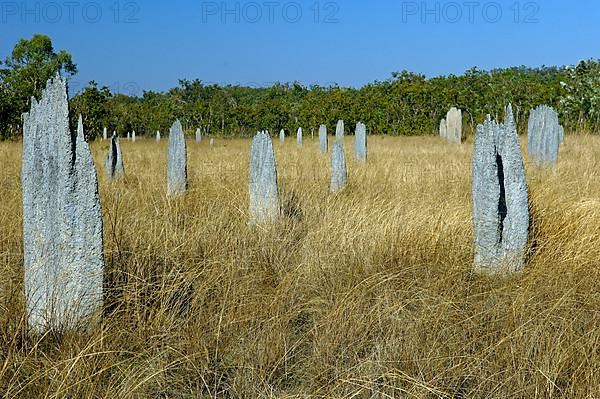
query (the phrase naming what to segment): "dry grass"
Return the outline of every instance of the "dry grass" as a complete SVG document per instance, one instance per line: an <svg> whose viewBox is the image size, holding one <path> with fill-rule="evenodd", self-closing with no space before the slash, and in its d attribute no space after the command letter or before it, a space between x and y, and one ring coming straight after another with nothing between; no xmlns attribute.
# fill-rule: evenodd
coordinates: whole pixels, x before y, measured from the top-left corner
<svg viewBox="0 0 600 399"><path fill-rule="evenodd" d="M452 147L432 138L370 138L370 160L366 168L349 161L350 186L336 197L328 194L328 158L319 156L316 142L307 141L301 151L289 140L283 148L275 142L281 192L288 217L273 227L253 228L246 224L249 140L217 141L216 146L188 144L190 191L183 197L168 201L165 196L166 142L122 143L127 177L121 182L109 184L100 172L101 199L104 211L107 301L104 319L90 332L30 338L23 333L22 250L20 179L20 143L0 143L0 390L6 397L55 398L337 397L346 398L599 398L600 390L600 139L592 136L569 137L557 171L541 171L527 165L534 222L531 257L525 273L510 279L492 279L471 275L472 247L470 188L471 145ZM106 144L92 145L99 168L102 164ZM351 138L346 139L346 152L351 157Z"/></svg>

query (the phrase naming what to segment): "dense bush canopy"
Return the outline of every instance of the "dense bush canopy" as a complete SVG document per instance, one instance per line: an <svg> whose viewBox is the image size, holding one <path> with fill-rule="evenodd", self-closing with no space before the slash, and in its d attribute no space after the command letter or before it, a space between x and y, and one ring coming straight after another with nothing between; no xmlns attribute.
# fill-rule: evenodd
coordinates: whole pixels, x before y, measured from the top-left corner
<svg viewBox="0 0 600 399"><path fill-rule="evenodd" d="M408 71L394 72L388 80L374 82L359 88L315 85L308 87L298 83L277 83L269 87L206 84L199 80L180 80L179 86L164 92L145 91L140 97L111 92L93 81L71 99L72 115L83 114L87 130L92 137L101 134L104 126L121 134L134 130L139 134L152 135L158 130L165 132L175 119L179 118L186 129L201 128L205 134L228 136L248 136L263 128L277 133L281 128L293 133L300 125L307 132L316 131L321 123L333 127L339 118L346 120L348 126L354 126L357 121L364 121L370 134L413 135L436 134L440 120L450 107L455 106L463 110L464 125L468 134L472 134L477 124L488 114L501 114L505 105L510 102L514 104L515 116L520 133L526 128L529 110L542 103L558 108L562 122L569 131L596 131L600 122L600 65L597 60L581 61L576 67L516 67L486 71L473 68L458 76L452 75L429 78ZM70 55L63 51L55 53L48 36L36 35L33 39L20 41L0 72L0 137L19 136L21 127L21 113L27 110L30 96L39 95L40 83L57 71L72 75L78 71Z"/></svg>

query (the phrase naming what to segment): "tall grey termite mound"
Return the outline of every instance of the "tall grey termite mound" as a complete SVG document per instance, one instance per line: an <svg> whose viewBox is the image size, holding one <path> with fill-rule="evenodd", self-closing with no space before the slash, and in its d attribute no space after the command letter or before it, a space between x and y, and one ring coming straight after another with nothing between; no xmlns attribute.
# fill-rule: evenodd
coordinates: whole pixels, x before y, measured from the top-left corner
<svg viewBox="0 0 600 399"><path fill-rule="evenodd" d="M174 196L183 193L187 190L187 153L185 137L180 121L178 119L170 129L168 144L167 186L167 196Z"/></svg>
<svg viewBox="0 0 600 399"><path fill-rule="evenodd" d="M131 140L131 134L129 131L127 134L127 140Z"/></svg>
<svg viewBox="0 0 600 399"><path fill-rule="evenodd" d="M103 140L106 141L107 139L107 129L105 126L103 129Z"/></svg>
<svg viewBox="0 0 600 399"><path fill-rule="evenodd" d="M472 166L472 180L473 218L475 249L474 271L491 274L521 271L524 266L529 227L528 193L524 165L511 106L506 108L506 116L504 124L498 124L488 116L484 124L477 127Z"/></svg>
<svg viewBox="0 0 600 399"><path fill-rule="evenodd" d="M454 107L453 107L447 112L446 123L446 137L449 142L455 144L460 144L462 140L462 111Z"/></svg>
<svg viewBox="0 0 600 399"><path fill-rule="evenodd" d="M541 165L551 166L556 164L558 160L559 146L564 141L564 129L559 123L558 114L554 109L546 105L541 105L531 111L528 123L528 155L531 160Z"/></svg>
<svg viewBox="0 0 600 399"><path fill-rule="evenodd" d="M320 151L324 154L328 152L328 144L327 129L326 125L322 124L319 128L318 134Z"/></svg>
<svg viewBox="0 0 600 399"><path fill-rule="evenodd" d="M135 142L136 140L136 134L135 130L133 130L132 135L132 141Z"/></svg>
<svg viewBox="0 0 600 399"><path fill-rule="evenodd" d="M367 160L367 144L366 127L362 122L357 122L354 140L354 156L356 160L364 162Z"/></svg>
<svg viewBox="0 0 600 399"><path fill-rule="evenodd" d="M48 81L39 102L32 98L30 112L24 114L22 179L23 203L24 281L29 328L40 334L48 329L62 329L76 327L101 306L104 262L102 244L103 227L96 172L80 116L76 135L70 132L66 81L57 75Z"/></svg>
<svg viewBox="0 0 600 399"><path fill-rule="evenodd" d="M344 131L345 129L344 122L343 120L339 120L337 123L336 128L336 140L340 140L344 138Z"/></svg>
<svg viewBox="0 0 600 399"><path fill-rule="evenodd" d="M284 129L282 129L280 130L279 139L279 140L282 145L285 141L285 133Z"/></svg>
<svg viewBox="0 0 600 399"><path fill-rule="evenodd" d="M447 139L447 126L445 118L440 121L439 133L440 137L441 138L445 140Z"/></svg>
<svg viewBox="0 0 600 399"><path fill-rule="evenodd" d="M332 150L331 173L331 177L330 190L332 193L336 193L342 190L345 186L347 182L347 173L345 157L343 143L340 141L336 141L333 146Z"/></svg>
<svg viewBox="0 0 600 399"><path fill-rule="evenodd" d="M161 139L161 136L160 131L157 131L156 134L156 138L155 138L158 143Z"/></svg>
<svg viewBox="0 0 600 399"><path fill-rule="evenodd" d="M297 131L297 144L301 146L303 143L303 132L301 126Z"/></svg>
<svg viewBox="0 0 600 399"><path fill-rule="evenodd" d="M198 128L195 133L195 139L196 143L201 143L202 137L201 132L202 131Z"/></svg>
<svg viewBox="0 0 600 399"><path fill-rule="evenodd" d="M280 207L278 194L276 166L272 141L269 135L265 132L258 132L252 141L250 163L250 176L249 191L250 195L249 210L249 223L253 225L271 223L277 220L280 214Z"/></svg>
<svg viewBox="0 0 600 399"><path fill-rule="evenodd" d="M105 167L107 176L111 179L122 177L124 174L124 168L121 150L119 140L116 134L114 132L110 142L109 150L106 156L105 163Z"/></svg>

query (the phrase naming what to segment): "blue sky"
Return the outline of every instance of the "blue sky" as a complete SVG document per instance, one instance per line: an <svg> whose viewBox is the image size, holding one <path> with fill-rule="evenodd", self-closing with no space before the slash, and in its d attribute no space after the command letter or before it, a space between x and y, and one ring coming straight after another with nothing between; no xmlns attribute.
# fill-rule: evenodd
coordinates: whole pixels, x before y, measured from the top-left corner
<svg viewBox="0 0 600 399"><path fill-rule="evenodd" d="M29 38L35 33L44 33L52 38L56 49L64 49L72 53L80 71L72 80L71 88L83 87L91 79L118 92L141 94L143 90L166 90L177 85L179 79L200 79L205 82L268 85L276 81L299 81L305 84L337 84L356 87L370 82L389 78L391 72L405 69L431 76L461 73L474 66L484 69L518 65L536 66L573 64L583 59L600 57L600 2L588 0L567 3L558 0L530 1L403 1L399 0L293 1L129 1L125 0L97 1L66 1L46 2L1 0L0 5L0 58L5 59L19 38Z"/></svg>

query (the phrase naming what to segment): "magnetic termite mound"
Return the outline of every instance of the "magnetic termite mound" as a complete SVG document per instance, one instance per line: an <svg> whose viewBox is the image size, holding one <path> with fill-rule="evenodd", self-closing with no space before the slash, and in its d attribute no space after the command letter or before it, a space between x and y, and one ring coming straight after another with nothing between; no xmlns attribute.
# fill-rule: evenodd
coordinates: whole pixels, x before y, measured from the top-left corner
<svg viewBox="0 0 600 399"><path fill-rule="evenodd" d="M505 122L501 125L492 120L488 114L485 122L477 127L472 164L472 193L475 254L474 267L475 272L490 274L498 274L522 271L524 266L528 240L529 224L528 191L523 160L511 106L506 107Z"/></svg>
<svg viewBox="0 0 600 399"><path fill-rule="evenodd" d="M303 131L301 127L297 129L297 145L301 146L303 143Z"/></svg>
<svg viewBox="0 0 600 399"><path fill-rule="evenodd" d="M23 205L24 284L29 328L36 332L41 333L49 329L61 330L81 326L82 322L101 308L104 261L102 245L102 235L103 227L96 172L80 115L76 134L72 134L69 128L69 116L66 81L57 75L48 81L39 101L32 97L30 113L24 114L22 179Z"/></svg>
<svg viewBox="0 0 600 399"><path fill-rule="evenodd" d="M367 158L367 142L366 127L362 122L358 122L356 126L354 141L354 156L357 161L366 162Z"/></svg>
<svg viewBox="0 0 600 399"><path fill-rule="evenodd" d="M326 154L328 151L328 144L327 129L326 125L322 124L319 128L318 133L319 142L319 146L321 153Z"/></svg>
<svg viewBox="0 0 600 399"><path fill-rule="evenodd" d="M336 140L341 140L344 138L345 132L345 128L344 121L342 120L338 120L336 127L336 135L335 133Z"/></svg>
<svg viewBox="0 0 600 399"><path fill-rule="evenodd" d="M342 190L346 186L347 182L347 172L346 163L343 144L341 141L336 141L333 145L332 151L331 168L331 175L330 190L332 193L336 193Z"/></svg>
<svg viewBox="0 0 600 399"><path fill-rule="evenodd" d="M187 150L185 138L182 126L179 120L176 120L170 129L168 143L167 187L167 196L175 196L184 193L187 189Z"/></svg>
<svg viewBox="0 0 600 399"><path fill-rule="evenodd" d="M558 113L553 108L546 105L541 105L530 112L528 123L528 144L527 148L529 158L537 164L544 166L554 166L558 161L559 147L564 139L564 129L559 123Z"/></svg>
<svg viewBox="0 0 600 399"><path fill-rule="evenodd" d="M446 138L450 143L457 144L461 144L462 140L462 111L453 106L448 112L446 118Z"/></svg>
<svg viewBox="0 0 600 399"><path fill-rule="evenodd" d="M447 139L447 129L446 120L444 119L443 119L440 121L439 132L440 139L441 138L445 140Z"/></svg>
<svg viewBox="0 0 600 399"><path fill-rule="evenodd" d="M251 146L249 186L249 224L253 225L273 223L280 217L280 207L277 183L277 173L273 145L270 136L265 132L260 132L255 135Z"/></svg>
<svg viewBox="0 0 600 399"><path fill-rule="evenodd" d="M106 174L110 180L122 177L124 174L124 165L122 157L121 149L118 136L114 132L111 138L108 152L105 159L105 166Z"/></svg>

